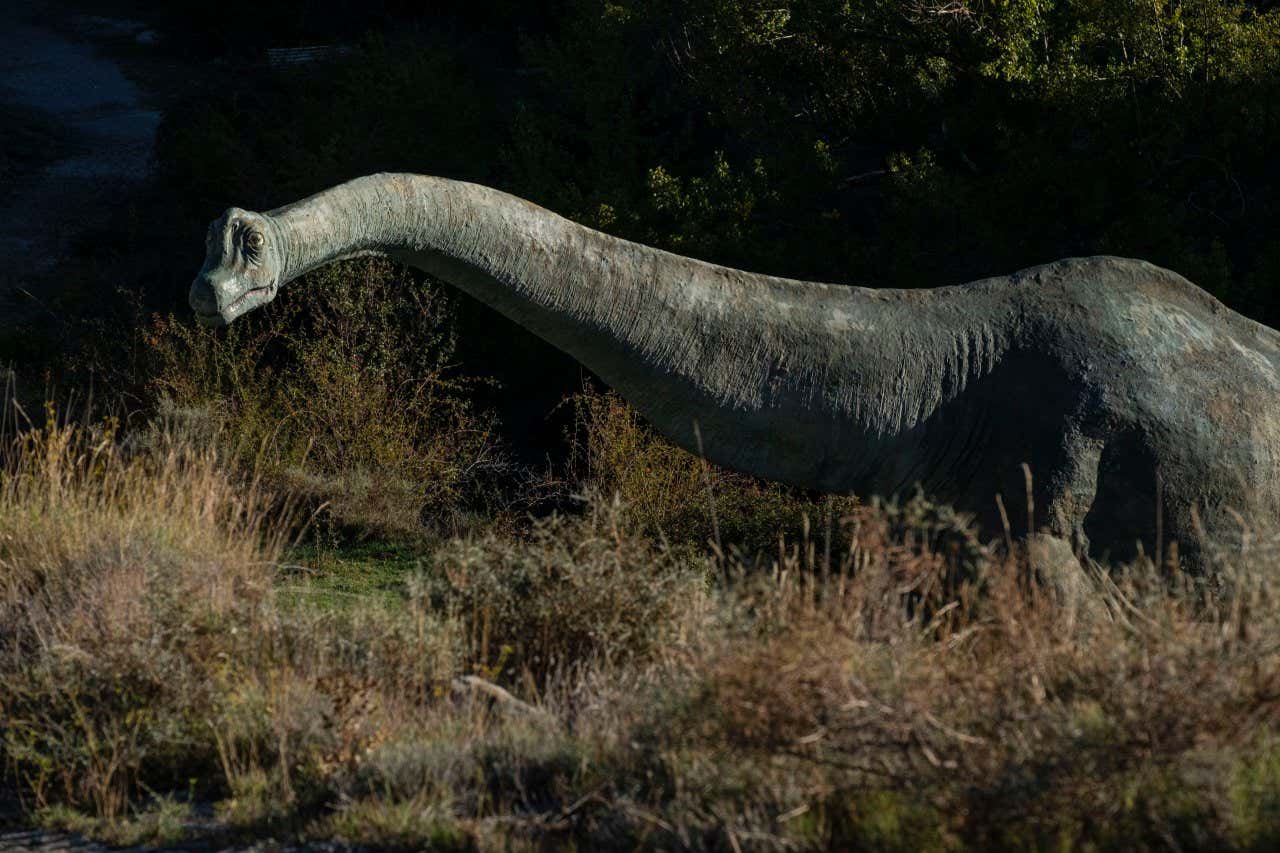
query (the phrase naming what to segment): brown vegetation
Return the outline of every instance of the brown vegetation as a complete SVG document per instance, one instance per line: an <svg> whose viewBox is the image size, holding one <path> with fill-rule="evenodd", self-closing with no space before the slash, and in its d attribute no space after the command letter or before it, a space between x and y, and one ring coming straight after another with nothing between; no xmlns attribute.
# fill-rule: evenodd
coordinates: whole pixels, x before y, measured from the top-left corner
<svg viewBox="0 0 1280 853"><path fill-rule="evenodd" d="M963 522L924 503L856 508L835 521L843 537L801 533L764 566L664 547L616 501L594 496L581 516L548 518L523 532L485 532L431 547L395 598L358 597L343 607L309 605L290 573L280 503L225 469L211 443L193 444L162 424L125 440L110 425L29 429L9 447L0 489L0 760L28 815L120 840L181 838L190 800L216 801L223 831L463 849L512 846L939 849L1139 846L1262 849L1277 841L1280 687L1274 554L1263 548L1234 565L1228 591L1209 599L1191 585L1171 585L1147 564L1096 577L1097 609L1066 609L1040 593L1019 566L981 548Z"/></svg>
<svg viewBox="0 0 1280 853"><path fill-rule="evenodd" d="M412 534L427 529L450 534L465 526L467 509L496 513L494 478L511 467L497 446L489 419L477 413L470 399L478 381L461 376L453 363L455 335L448 295L386 261L366 260L335 265L313 273L280 298L280 308L258 324L242 324L218 335L170 316L154 316L142 330L136 377L167 411L180 413L206 440L215 431L229 461L325 508L322 521L333 527L358 529L365 535Z"/></svg>
<svg viewBox="0 0 1280 853"><path fill-rule="evenodd" d="M907 286L965 280L1067 255L1116 252L1172 266L1256 319L1276 323L1277 93L1280 13L1271 3L1016 2L949 7L930 4L573 3L375 4L354 17L389 34L363 39L347 60L305 75L272 75L228 54L215 82L165 112L153 180L57 266L67 292L25 328L0 333L0 354L25 376L126 388L149 419L25 428L5 442L0 474L0 798L17 795L23 817L131 844L215 831L436 848L1274 849L1280 842L1276 548L1221 560L1226 583L1211 595L1142 564L1096 572L1090 609L1063 608L948 510L920 498L881 505L800 493L716 469L658 439L618 397L588 391L575 402L572 452L529 432L579 372L519 329L388 264L352 261L297 281L267 310L214 334L174 319L206 221L229 202L263 209L354 175L390 168L484 181L613 233L746 268L818 279ZM356 42L346 0L301 17L295 3L254 1L251 19L216 5L139 3L182 49L246 51L256 40ZM43 131L0 147L12 163L43 161L56 134ZM509 407L501 433L484 406L485 375L502 376ZM118 286L148 294L141 324L105 295ZM552 461L532 474L514 463L503 445Z"/></svg>

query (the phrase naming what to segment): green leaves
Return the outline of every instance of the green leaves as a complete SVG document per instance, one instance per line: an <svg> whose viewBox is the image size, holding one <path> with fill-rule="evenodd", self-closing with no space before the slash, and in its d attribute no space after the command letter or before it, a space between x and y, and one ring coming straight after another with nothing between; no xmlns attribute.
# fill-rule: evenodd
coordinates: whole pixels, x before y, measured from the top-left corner
<svg viewBox="0 0 1280 853"><path fill-rule="evenodd" d="M999 2L765 2L761 0L698 0L601 7L588 1L572 4L561 27L574 53L563 53L545 81L548 92L573 88L572 109L539 124L546 151L576 151L570 160L545 154L549 169L563 169L576 194L551 192L548 203L585 218L600 202L610 205L610 229L682 252L782 274L905 286L952 283L1065 256L1098 253L1137 255L1175 268L1225 296L1236 278L1272 279L1272 233L1260 225L1280 203L1280 185L1263 152L1280 142L1280 125L1268 107L1280 93L1280 13L1214 0L1132 3L1127 0L1003 0ZM570 34L605 22L610 36L598 49ZM599 147L573 148L595 126L621 137ZM1280 314L1255 290L1246 310ZM618 76L590 77L606 63Z"/></svg>

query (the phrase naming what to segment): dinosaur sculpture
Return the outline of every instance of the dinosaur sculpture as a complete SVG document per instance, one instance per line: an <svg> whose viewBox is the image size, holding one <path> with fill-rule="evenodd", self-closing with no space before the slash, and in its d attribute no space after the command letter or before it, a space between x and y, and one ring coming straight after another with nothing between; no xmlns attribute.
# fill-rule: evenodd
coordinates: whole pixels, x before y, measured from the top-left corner
<svg viewBox="0 0 1280 853"><path fill-rule="evenodd" d="M577 358L625 397L664 435L726 467L819 490L885 495L920 483L928 493L974 513L994 533L1006 512L1010 527L1117 560L1174 541L1186 569L1202 569L1206 543L1240 544L1243 527L1280 518L1280 333L1236 314L1179 275L1141 261L1107 257L1070 259L979 282L927 290L884 290L797 281L725 268L608 236L492 188L407 173L361 177L264 215L231 208L210 226L205 265L191 286L190 303L203 323L220 326L270 302L284 283L332 260L364 254L383 254L452 283Z"/></svg>

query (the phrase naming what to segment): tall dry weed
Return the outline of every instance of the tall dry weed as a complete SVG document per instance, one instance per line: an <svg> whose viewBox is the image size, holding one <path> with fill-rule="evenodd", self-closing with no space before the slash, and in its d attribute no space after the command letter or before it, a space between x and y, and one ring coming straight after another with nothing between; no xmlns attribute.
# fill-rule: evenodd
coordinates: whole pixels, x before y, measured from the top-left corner
<svg viewBox="0 0 1280 853"><path fill-rule="evenodd" d="M942 847L1154 846L1231 848L1252 832L1274 840L1276 831L1241 817L1239 779L1254 772L1256 751L1268 751L1280 716L1280 648L1277 644L1275 566L1280 554L1254 553L1228 592L1208 602L1194 583L1173 584L1150 562L1097 575L1091 592L1101 607L1082 611L1028 582L1025 568L990 556L975 567L929 547L929 526L904 529L878 509L852 520L860 527L846 561L823 572L807 571L798 552L782 558L768 575L743 578L732 596L748 630L708 652L692 669L690 706L700 713L684 719L685 749L719 749L790 775L809 772L812 782L804 806L823 813L824 843L865 844L877 824L862 813L868 796L890 796L893 807Z"/></svg>
<svg viewBox="0 0 1280 853"><path fill-rule="evenodd" d="M575 844L589 848L786 849L1140 848L1265 849L1278 840L1280 694L1275 555L1264 544L1233 560L1230 579L1217 590L1171 580L1149 562L1092 574L1093 607L1073 607L1040 588L1026 568L985 548L962 517L922 500L871 504L780 541L774 557L723 558L713 571L660 543L619 501L593 498L579 517L547 519L520 535L491 532L450 542L423 560L422 573L398 594L336 607L312 604L294 575L287 600L275 594L283 537L279 501L222 467L211 447L173 423L122 440L112 426L55 425L14 438L0 473L0 766L33 817L70 809L119 823L144 808L150 791L214 801L225 826L280 836L450 847Z"/></svg>
<svg viewBox="0 0 1280 853"><path fill-rule="evenodd" d="M619 495L634 520L674 545L705 549L709 542L725 550L737 549L750 555L774 550L779 536L797 539L807 517L815 525L856 508L856 498L818 495L713 466L662 438L616 393L587 390L571 399L575 411L574 456L571 464L576 478L603 495Z"/></svg>
<svg viewBox="0 0 1280 853"><path fill-rule="evenodd" d="M490 532L474 539L454 541L436 553L422 592L466 628L472 666L493 676L504 672L519 674L540 685L547 676L643 663L694 642L710 606L707 562L688 558L638 533L636 523L619 499L590 496L580 517L553 516L535 522L526 536L515 538Z"/></svg>
<svg viewBox="0 0 1280 853"><path fill-rule="evenodd" d="M256 485L237 482L219 466L211 449L163 441L145 454L131 454L119 442L113 420L89 426L61 422L50 412L44 427L20 432L5 449L0 482L0 707L7 721L3 749L10 770L24 778L36 803L55 797L91 802L98 813L118 814L134 789L143 758L176 733L157 729L191 723L166 716L164 696L191 687L190 701L199 702L203 685L189 677L206 635L234 624L253 625L257 608L271 596L270 566L281 546L284 526L266 524L268 513L279 509Z"/></svg>
<svg viewBox="0 0 1280 853"><path fill-rule="evenodd" d="M447 535L465 527L468 513L500 506L496 496L503 478L514 475L490 418L474 409L472 400L478 380L462 375L454 361L456 343L452 305L444 290L384 261L351 261L311 273L297 287L282 292L272 309L224 331L201 330L171 317L152 317L141 331L144 356L139 371L159 405L202 414L228 460L325 509L321 517L335 530L367 535L417 534L425 528Z"/></svg>

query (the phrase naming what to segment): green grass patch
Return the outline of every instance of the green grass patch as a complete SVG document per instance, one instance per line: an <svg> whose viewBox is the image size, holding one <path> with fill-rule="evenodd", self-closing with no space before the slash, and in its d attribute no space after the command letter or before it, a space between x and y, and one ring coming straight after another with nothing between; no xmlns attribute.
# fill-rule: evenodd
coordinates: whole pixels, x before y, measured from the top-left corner
<svg viewBox="0 0 1280 853"><path fill-rule="evenodd" d="M193 812L190 804L166 795L143 804L126 815L109 818L99 816L62 804L51 805L36 813L36 822L43 828L87 836L103 841L115 847L167 847L180 844L192 835Z"/></svg>
<svg viewBox="0 0 1280 853"><path fill-rule="evenodd" d="M405 602L406 581L422 570L424 554L420 546L391 541L369 541L332 547L312 544L298 547L287 552L278 568L277 586L283 601L301 606L324 608L348 608L368 605L393 606Z"/></svg>

